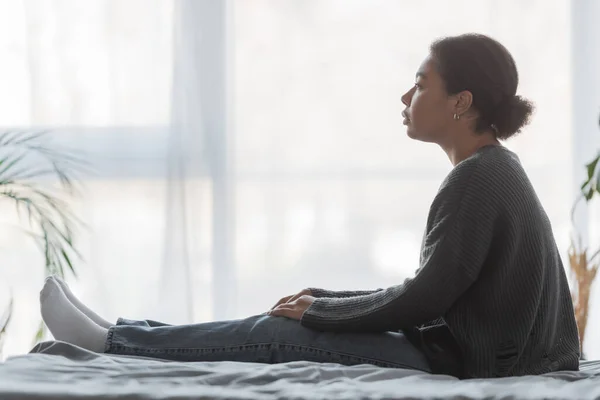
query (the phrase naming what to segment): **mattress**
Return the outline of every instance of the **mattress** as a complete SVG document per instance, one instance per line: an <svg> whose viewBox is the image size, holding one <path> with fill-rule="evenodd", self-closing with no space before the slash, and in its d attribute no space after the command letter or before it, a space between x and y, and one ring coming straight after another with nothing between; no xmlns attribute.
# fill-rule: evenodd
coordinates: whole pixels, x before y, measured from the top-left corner
<svg viewBox="0 0 600 400"><path fill-rule="evenodd" d="M589 399L600 399L600 361L582 362L579 372L559 372L538 376L490 379L479 379L460 381L450 376L434 375L412 370L382 368L369 365L346 366L308 362L295 362L275 365L231 362L175 362L138 357L97 354L64 342L52 341L39 344L28 354L10 358L0 365L0 399L103 399L312 399L450 399L454 398L469 399L562 399L566 398Z"/></svg>

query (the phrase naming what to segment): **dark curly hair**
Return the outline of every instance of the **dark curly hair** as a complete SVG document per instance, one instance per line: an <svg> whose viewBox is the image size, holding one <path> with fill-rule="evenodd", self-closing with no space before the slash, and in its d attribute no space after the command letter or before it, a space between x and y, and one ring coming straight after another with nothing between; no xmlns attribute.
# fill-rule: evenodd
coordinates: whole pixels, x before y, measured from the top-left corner
<svg viewBox="0 0 600 400"><path fill-rule="evenodd" d="M515 135L529 122L534 108L532 102L516 94L519 79L515 61L507 49L497 41L487 36L480 34L465 34L463 35L443 38L436 41L432 44L430 49L433 61L446 86L446 91L450 94L455 94L465 90L470 91L473 97L473 106L479 115L476 122L475 131L479 133L491 130L495 133L498 139L506 139Z"/></svg>

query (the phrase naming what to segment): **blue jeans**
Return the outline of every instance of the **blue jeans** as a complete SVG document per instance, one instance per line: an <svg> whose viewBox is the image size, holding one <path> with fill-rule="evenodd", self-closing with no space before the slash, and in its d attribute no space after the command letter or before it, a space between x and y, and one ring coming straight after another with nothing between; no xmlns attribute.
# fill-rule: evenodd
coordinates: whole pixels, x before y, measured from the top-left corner
<svg viewBox="0 0 600 400"><path fill-rule="evenodd" d="M246 319L173 326L152 321L135 321L119 319L116 325L109 328L105 352L113 354L134 355L180 361L231 361L265 363L282 363L296 361L309 361L325 363L337 363L346 365L369 364L383 367L406 368L430 372L430 368L424 355L406 339L402 333L392 332L373 334L320 332L304 327L297 321L281 317L258 315Z"/></svg>

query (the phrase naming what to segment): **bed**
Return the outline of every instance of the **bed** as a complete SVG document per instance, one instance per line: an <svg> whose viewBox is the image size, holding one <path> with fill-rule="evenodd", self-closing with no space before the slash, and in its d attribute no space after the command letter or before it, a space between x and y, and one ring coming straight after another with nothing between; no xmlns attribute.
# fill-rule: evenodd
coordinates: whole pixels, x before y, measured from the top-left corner
<svg viewBox="0 0 600 400"><path fill-rule="evenodd" d="M467 399L528 399L555 398L600 399L600 361L582 362L580 372L558 372L540 376L460 381L449 376L433 375L410 370L381 368L368 365L347 367L335 364L320 364L309 362L298 362L275 365L228 362L211 363L207 362L184 363L136 357L96 354L64 342L51 341L38 344L31 353L10 358L0 366L0 399L30 400L35 399L151 399L402 399L456 398Z"/></svg>

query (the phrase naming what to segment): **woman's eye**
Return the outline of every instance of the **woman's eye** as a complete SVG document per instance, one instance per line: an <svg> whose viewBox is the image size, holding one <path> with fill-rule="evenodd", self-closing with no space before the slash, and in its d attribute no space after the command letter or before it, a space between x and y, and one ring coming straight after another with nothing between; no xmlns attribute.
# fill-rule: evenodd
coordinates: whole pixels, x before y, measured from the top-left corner
<svg viewBox="0 0 600 400"><path fill-rule="evenodd" d="M417 83L415 83L414 86L415 88L419 89L422 87Z"/></svg>

